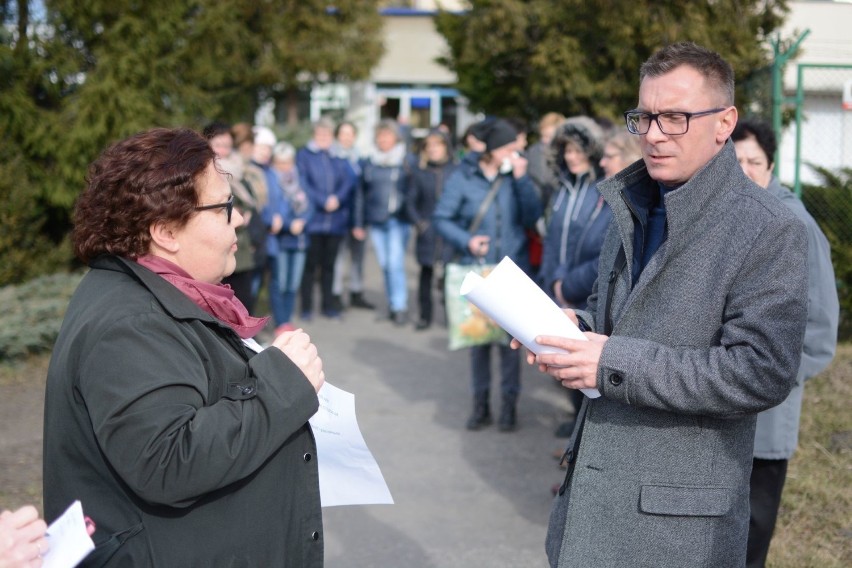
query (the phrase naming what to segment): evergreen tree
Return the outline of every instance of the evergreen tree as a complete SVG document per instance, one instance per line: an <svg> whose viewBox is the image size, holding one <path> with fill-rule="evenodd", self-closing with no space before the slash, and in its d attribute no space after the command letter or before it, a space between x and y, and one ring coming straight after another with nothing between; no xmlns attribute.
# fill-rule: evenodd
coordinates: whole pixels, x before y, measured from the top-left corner
<svg viewBox="0 0 852 568"><path fill-rule="evenodd" d="M30 9L33 2L0 0L0 136L5 141L0 150L0 267L0 285L29 277L45 270L34 262L34 253L49 267L70 260L67 244L72 204L84 185L87 166L108 143L154 126L202 126L213 118L251 121L260 101L270 96L281 98L318 81L364 79L381 55L381 20L375 0L306 1L206 0L46 0L35 22ZM15 242L24 244L22 255L14 251Z"/></svg>
<svg viewBox="0 0 852 568"><path fill-rule="evenodd" d="M61 90L53 73L61 63L47 64L43 55L52 53L50 42L35 33L28 3L2 0L0 4L0 141L0 260L0 286L29 279L64 264L70 256L64 227L58 228L54 220L63 217L63 212L52 207L41 189L48 183L52 161L47 158L44 149L48 135L46 126L53 121L61 98Z"/></svg>
<svg viewBox="0 0 852 568"><path fill-rule="evenodd" d="M260 4L247 0L249 4L257 6L252 28L261 40L261 49L256 52L251 66L257 71L256 83L266 95L278 101L286 101L288 108L288 124L295 123L295 97L298 90L307 88L317 82L364 80L384 52L381 37L382 21L376 0L343 0L332 2L325 0L285 0Z"/></svg>
<svg viewBox="0 0 852 568"><path fill-rule="evenodd" d="M739 82L767 64L771 55L765 49L765 39L780 27L787 12L786 0L708 0L697 2L683 2L679 0L600 0L594 3L583 0L471 0L471 10L461 14L441 12L436 19L438 29L447 40L451 51L442 62L457 74L459 90L469 99L473 109L508 116L523 116L533 121L547 111L606 117L620 123L622 112L635 106L638 89L638 71L641 63L662 46L678 41L693 41L717 51L730 62Z"/></svg>

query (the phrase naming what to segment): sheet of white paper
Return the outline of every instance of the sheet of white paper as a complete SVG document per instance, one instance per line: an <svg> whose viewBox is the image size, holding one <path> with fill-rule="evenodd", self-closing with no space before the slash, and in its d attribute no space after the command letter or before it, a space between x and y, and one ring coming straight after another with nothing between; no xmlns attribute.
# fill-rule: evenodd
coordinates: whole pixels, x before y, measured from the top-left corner
<svg viewBox="0 0 852 568"><path fill-rule="evenodd" d="M542 335L560 336L574 339L587 340L582 332L567 316L552 299L547 296L509 257L505 257L485 278L474 272L468 273L463 282L459 293L463 296L531 351L537 354L543 353L564 352L564 350L543 346L535 342L536 337ZM584 394L590 398L596 398L600 396L598 389L581 389Z"/></svg>
<svg viewBox="0 0 852 568"><path fill-rule="evenodd" d="M49 549L43 558L43 568L72 568L84 559L95 547L94 543L87 533L81 502L77 500L47 528L47 537L49 544Z"/></svg>
<svg viewBox="0 0 852 568"><path fill-rule="evenodd" d="M392 497L374 457L368 449L358 426L355 413L354 395L325 382L318 394L320 407L316 414L309 421L316 439L321 503L322 507L363 504L393 504Z"/></svg>

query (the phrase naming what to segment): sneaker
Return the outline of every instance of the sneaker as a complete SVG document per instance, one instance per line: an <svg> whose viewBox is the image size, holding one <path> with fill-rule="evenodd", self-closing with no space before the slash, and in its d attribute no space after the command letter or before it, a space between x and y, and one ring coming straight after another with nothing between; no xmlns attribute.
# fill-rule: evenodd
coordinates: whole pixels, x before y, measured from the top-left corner
<svg viewBox="0 0 852 568"><path fill-rule="evenodd" d="M431 322L425 319L420 319L415 325L415 329L418 331L422 331L427 329L431 326Z"/></svg>
<svg viewBox="0 0 852 568"><path fill-rule="evenodd" d="M399 312L394 312L392 317L393 323L397 326L404 326L408 321L408 317L406 312L402 311L397 311Z"/></svg>
<svg viewBox="0 0 852 568"><path fill-rule="evenodd" d="M344 311L345 307L343 303L342 299L340 295L333 295L331 300L332 306L332 311L340 312Z"/></svg>
<svg viewBox="0 0 852 568"><path fill-rule="evenodd" d="M310 311L302 311L300 315L300 319L307 322L311 321L313 318L312 312Z"/></svg>
<svg viewBox="0 0 852 568"><path fill-rule="evenodd" d="M333 309L329 310L324 310L322 313L323 317L334 320L342 320L342 313L338 310Z"/></svg>

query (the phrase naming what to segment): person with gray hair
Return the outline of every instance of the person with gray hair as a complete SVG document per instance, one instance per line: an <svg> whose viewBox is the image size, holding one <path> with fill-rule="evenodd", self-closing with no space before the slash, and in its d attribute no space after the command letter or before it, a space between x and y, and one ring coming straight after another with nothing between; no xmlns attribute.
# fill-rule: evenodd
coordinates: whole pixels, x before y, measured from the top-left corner
<svg viewBox="0 0 852 568"><path fill-rule="evenodd" d="M808 320L796 385L783 403L758 415L755 437L754 456L750 481L750 517L747 560L747 568L761 568L765 565L779 509L789 461L797 447L800 415L805 381L822 372L832 360L836 351L839 314L839 301L829 242L817 223L794 193L782 185L773 172L776 138L771 125L759 120L747 119L739 122L732 135L738 161L749 178L769 193L777 197L805 224L808 234Z"/></svg>
<svg viewBox="0 0 852 568"><path fill-rule="evenodd" d="M408 318L408 297L405 258L411 227L406 210L406 195L412 168L397 123L390 119L381 120L375 130L375 145L369 156L360 163L361 175L356 197L354 228L360 231L369 228L369 235L374 247L377 260L383 272L389 319L396 325L404 325Z"/></svg>
<svg viewBox="0 0 852 568"><path fill-rule="evenodd" d="M276 219L272 222L270 231L275 230L271 237L277 242L274 265L270 280L269 296L276 327L275 334L296 330L292 320L297 292L301 284L309 239L305 232L305 227L310 214L308 197L299 184L299 177L295 162L296 150L289 142L279 142L274 147L272 157L272 170L276 177L274 215Z"/></svg>
<svg viewBox="0 0 852 568"><path fill-rule="evenodd" d="M310 242L301 285L301 320L310 321L313 316L313 288L319 274L321 291L321 312L326 318L341 319L341 312L334 300L333 290L334 266L340 244L345 233L349 231L352 199L357 177L347 161L334 155L331 150L334 139L334 123L325 117L314 123L312 139L297 152L296 161L301 186L310 199L310 217L306 229Z"/></svg>
<svg viewBox="0 0 852 568"><path fill-rule="evenodd" d="M641 158L641 151L638 138L626 131L620 131L610 136L606 141L599 165L603 171L605 179L611 177Z"/></svg>
<svg viewBox="0 0 852 568"><path fill-rule="evenodd" d="M344 289L348 288L349 295L348 302L348 307L371 310L375 309L374 305L365 298L363 271L366 235L364 230L351 226L345 235L335 262L333 289L335 305L341 310L346 309L343 301ZM354 123L350 121L344 121L337 124L335 131L335 141L332 147L332 153L337 156L346 160L352 168L357 178L360 179L361 171L360 161L361 157L355 144L358 132ZM354 206L353 213L349 219L354 226ZM347 255L349 259L348 267L346 260Z"/></svg>
<svg viewBox="0 0 852 568"><path fill-rule="evenodd" d="M744 566L749 518L749 478L757 413L781 403L795 385L807 315L807 237L804 226L779 200L750 181L739 166L730 137L739 117L733 99L733 69L719 54L687 42L665 46L640 67L638 106L624 113L628 131L639 137L643 159L597 185L614 217L602 248L597 279L585 309L566 312L585 334L585 341L552 336L537 337L538 344L560 350L526 358L569 389L598 389L599 398L584 398L564 459L568 469L552 509L545 548L551 565L558 568L597 566Z"/></svg>

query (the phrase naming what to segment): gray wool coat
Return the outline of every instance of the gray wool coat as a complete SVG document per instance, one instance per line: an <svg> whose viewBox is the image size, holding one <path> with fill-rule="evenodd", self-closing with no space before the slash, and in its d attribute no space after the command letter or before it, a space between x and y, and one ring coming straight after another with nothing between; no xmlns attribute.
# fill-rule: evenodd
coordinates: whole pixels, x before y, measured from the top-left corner
<svg viewBox="0 0 852 568"><path fill-rule="evenodd" d="M749 515L748 495L756 414L783 401L795 383L807 313L806 233L803 226L779 200L745 178L730 142L685 184L665 197L669 236L631 287L634 223L645 221L645 214L633 205L630 197L659 191L640 160L598 187L613 209L614 219L602 250L599 276L586 311L578 314L591 329L603 332L608 312L614 326L600 358L597 382L602 398L586 400L578 451L564 491L554 502L546 548L552 567L729 567L744 566ZM618 256L622 248L627 261L619 271Z"/></svg>

